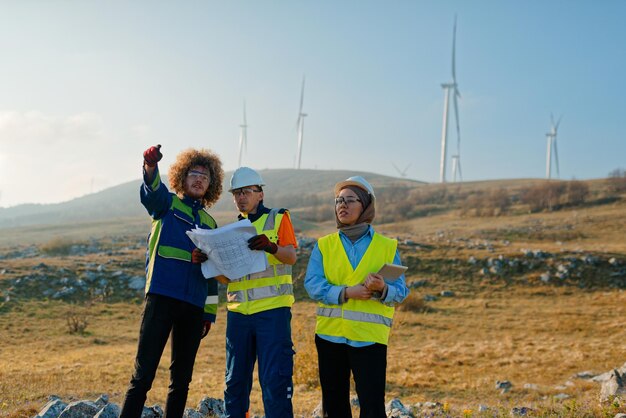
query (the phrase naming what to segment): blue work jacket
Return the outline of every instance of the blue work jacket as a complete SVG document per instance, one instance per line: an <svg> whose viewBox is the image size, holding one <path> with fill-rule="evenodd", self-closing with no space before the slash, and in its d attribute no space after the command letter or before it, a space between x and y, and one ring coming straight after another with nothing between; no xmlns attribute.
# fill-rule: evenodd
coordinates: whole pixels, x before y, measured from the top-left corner
<svg viewBox="0 0 626 418"><path fill-rule="evenodd" d="M197 227L205 229L213 229L217 227L214 220L203 207L201 201L185 196L181 198L170 192L162 182L157 168L152 179L148 179L144 172L144 181L140 189L141 202L153 219L146 256L146 294L150 293L162 295L184 301L204 309L204 319L215 322L217 307L217 283L213 278L205 279L202 274L200 264L191 263L191 253L195 246L185 232Z"/></svg>

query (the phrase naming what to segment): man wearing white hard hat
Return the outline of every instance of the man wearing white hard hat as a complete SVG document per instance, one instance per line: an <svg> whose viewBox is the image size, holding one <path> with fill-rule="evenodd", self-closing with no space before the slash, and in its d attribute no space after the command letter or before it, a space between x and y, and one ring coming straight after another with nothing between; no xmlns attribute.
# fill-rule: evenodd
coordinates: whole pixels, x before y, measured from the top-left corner
<svg viewBox="0 0 626 418"><path fill-rule="evenodd" d="M270 209L263 205L265 183L259 173L249 167L240 167L232 174L229 191L233 194L235 204L240 213L239 219L250 219L258 233L248 241L250 249L265 252L269 266L266 270L228 282L227 295L226 366L225 412L227 418L243 418L247 416L255 362L258 357L258 372L266 418L293 418L292 398L293 394L293 345L291 337L291 307L294 302L291 268L296 261L297 242L288 211L284 209Z"/></svg>
<svg viewBox="0 0 626 418"><path fill-rule="evenodd" d="M304 284L309 295L318 302L315 342L318 354L319 375L322 392L323 417L332 418L351 418L350 393L350 377L352 373L360 406L360 417L386 418L385 397L387 345L394 314L394 305L402 302L409 293L403 273L393 281L384 279L381 274L375 273L386 263L401 265L396 240L385 237L375 232L371 224L375 216L375 197L373 187L362 176L355 176L337 183L334 188L336 221L338 232L320 238L311 253Z"/></svg>

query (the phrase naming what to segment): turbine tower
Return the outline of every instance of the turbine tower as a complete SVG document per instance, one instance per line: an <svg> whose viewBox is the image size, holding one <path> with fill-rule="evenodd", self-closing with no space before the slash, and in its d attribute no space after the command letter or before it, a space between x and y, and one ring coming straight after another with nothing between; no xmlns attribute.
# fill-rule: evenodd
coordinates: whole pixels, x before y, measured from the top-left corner
<svg viewBox="0 0 626 418"><path fill-rule="evenodd" d="M457 153L457 155L453 155L451 156L452 162L452 174L453 182L457 182L457 178L458 176L458 181L462 181L462 175L460 163L460 157Z"/></svg>
<svg viewBox="0 0 626 418"><path fill-rule="evenodd" d="M441 143L440 178L440 183L446 183L446 177L447 149L450 94L451 92L454 108L457 137L457 151L456 155L452 157L454 180L456 182L456 173L461 179L460 144L460 128L458 106L458 99L461 97L456 79L455 58L456 28L456 15L455 17L453 31L452 56L452 82L440 84L444 90L444 102L443 123Z"/></svg>
<svg viewBox="0 0 626 418"><path fill-rule="evenodd" d="M556 167L557 179L560 175L559 170L558 154L557 143L557 137L558 127L562 118L560 116L555 124L553 116L551 113L551 127L550 131L546 133L547 145L546 168L546 178L549 179L551 178L552 149L554 152L554 158Z"/></svg>
<svg viewBox="0 0 626 418"><path fill-rule="evenodd" d="M305 77L303 76L302 84L301 89L300 106L297 121L297 129L298 141L296 165L296 169L300 169L301 165L302 148L303 142L304 118L308 115L303 112L304 90L305 86Z"/></svg>
<svg viewBox="0 0 626 418"><path fill-rule="evenodd" d="M247 126L248 128L246 117L246 106L244 100L243 111L243 124L239 125L240 127L239 149L238 160L238 167L241 167L242 161L242 156L244 148L247 150Z"/></svg>

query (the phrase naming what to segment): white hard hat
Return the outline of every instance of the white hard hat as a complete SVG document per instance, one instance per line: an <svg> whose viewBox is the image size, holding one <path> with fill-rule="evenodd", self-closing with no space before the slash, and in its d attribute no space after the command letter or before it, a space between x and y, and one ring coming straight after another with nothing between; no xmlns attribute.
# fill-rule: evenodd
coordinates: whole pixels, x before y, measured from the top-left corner
<svg viewBox="0 0 626 418"><path fill-rule="evenodd" d="M355 186L360 188L366 191L374 198L375 198L374 192L372 187L369 182L368 182L361 176L352 176L345 180L337 183L334 188L335 196L338 196L340 191L347 186Z"/></svg>
<svg viewBox="0 0 626 418"><path fill-rule="evenodd" d="M266 186L261 176L254 170L248 167L240 167L234 171L232 176L230 180L230 187L228 191L231 192L235 189L238 189L243 187L256 185L259 186Z"/></svg>

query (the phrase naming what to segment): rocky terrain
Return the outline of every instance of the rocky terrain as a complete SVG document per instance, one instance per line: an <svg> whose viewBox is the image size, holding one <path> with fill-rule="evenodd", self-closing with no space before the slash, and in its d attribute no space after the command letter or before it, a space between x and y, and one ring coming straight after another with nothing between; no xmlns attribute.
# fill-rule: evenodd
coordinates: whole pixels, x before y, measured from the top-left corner
<svg viewBox="0 0 626 418"><path fill-rule="evenodd" d="M34 418L118 418L120 413L120 406L114 403L110 403L107 395L101 395L96 401L82 400L68 403L56 396L52 395L49 401ZM626 405L626 362L623 366L599 375L595 375L591 372L581 372L572 378L589 380L597 382L601 385L599 401L617 406ZM421 402L410 405L404 405L400 399L394 398L386 404L387 418L450 417L456 416L450 411L448 406L439 402ZM195 409L186 408L184 418L225 418L223 400L212 398L203 398ZM479 416L506 416L507 412L510 417L525 416L537 416L539 411L527 406L516 406L507 411L502 408L480 404L476 411L464 410L463 415L470 416L475 413ZM149 407L145 405L141 418L162 418L164 414L161 405L154 405ZM321 403L308 415L302 415L301 418L323 418ZM496 389L506 392L513 386L509 381L497 381L495 385ZM356 413L359 408L359 399L353 396L350 401ZM566 399L570 396L562 393L554 397L558 400ZM617 412L613 418L626 418L626 413ZM253 414L252 418L261 418ZM564 384L574 385L569 381Z"/></svg>

